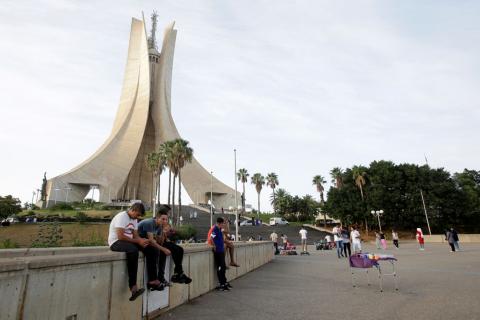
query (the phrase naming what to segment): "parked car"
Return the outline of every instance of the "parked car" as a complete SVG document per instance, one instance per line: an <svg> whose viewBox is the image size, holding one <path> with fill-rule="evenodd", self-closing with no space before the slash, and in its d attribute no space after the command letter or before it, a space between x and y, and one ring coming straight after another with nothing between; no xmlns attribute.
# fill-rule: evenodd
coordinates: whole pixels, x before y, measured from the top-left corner
<svg viewBox="0 0 480 320"><path fill-rule="evenodd" d="M253 226L254 224L254 222L250 219L248 220L244 220L240 222L240 226Z"/></svg>
<svg viewBox="0 0 480 320"><path fill-rule="evenodd" d="M274 218L270 218L269 223L270 226L281 225L288 225L289 223L284 218L278 217L272 217Z"/></svg>

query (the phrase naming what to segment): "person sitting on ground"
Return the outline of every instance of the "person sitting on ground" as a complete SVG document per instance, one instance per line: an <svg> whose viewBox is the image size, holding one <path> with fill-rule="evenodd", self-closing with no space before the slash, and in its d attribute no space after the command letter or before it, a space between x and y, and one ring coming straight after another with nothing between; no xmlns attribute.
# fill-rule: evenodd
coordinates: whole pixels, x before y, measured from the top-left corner
<svg viewBox="0 0 480 320"><path fill-rule="evenodd" d="M216 289L223 291L229 291L230 286L231 287L227 281L225 273L226 272L225 257L225 248L223 235L222 230L224 224L224 220L222 217L218 217L217 222L212 231L210 235L212 241L214 257L217 270L217 274L219 285Z"/></svg>
<svg viewBox="0 0 480 320"><path fill-rule="evenodd" d="M161 213L162 219L161 218L163 231L162 232L162 239L158 239L161 246L167 249L171 252L171 256L174 263L174 273L171 278L171 282L176 283L190 284L193 280L184 273L182 264L184 253L183 248L174 243L170 238L175 232L175 231L168 222L167 218L169 213L171 209L168 205L164 205ZM162 254L160 254L160 258L162 258Z"/></svg>
<svg viewBox="0 0 480 320"><path fill-rule="evenodd" d="M126 253L127 260L128 282L131 293L130 302L141 296L146 289L137 287L137 276L139 251L143 252L147 261L147 269L149 282L147 284L148 287L155 287L159 285L156 269L156 262L157 256L155 248L149 245L149 241L140 237L137 231L138 227L137 218L145 214L145 209L143 204L139 203L135 203L127 211L123 211L115 215L110 224L109 231L108 242L109 246L112 251L122 252Z"/></svg>

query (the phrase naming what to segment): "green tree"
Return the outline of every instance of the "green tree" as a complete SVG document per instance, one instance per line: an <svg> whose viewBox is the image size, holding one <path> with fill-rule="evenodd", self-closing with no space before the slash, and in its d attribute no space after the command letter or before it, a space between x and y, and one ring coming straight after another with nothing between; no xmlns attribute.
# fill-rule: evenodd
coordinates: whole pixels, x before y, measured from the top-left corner
<svg viewBox="0 0 480 320"><path fill-rule="evenodd" d="M21 205L21 201L17 198L15 198L10 195L6 195L8 196L0 196L0 218L5 218L11 215L13 215L17 214L22 211Z"/></svg>
<svg viewBox="0 0 480 320"><path fill-rule="evenodd" d="M147 154L146 163L147 168L152 172L152 180L153 186L152 184L151 201L151 206L153 209L153 215L155 215L156 210L156 206L160 200L160 180L162 172L165 170L166 162L164 155L160 152L152 152Z"/></svg>
<svg viewBox="0 0 480 320"><path fill-rule="evenodd" d="M332 178L332 183L335 184L336 188L341 188L343 185L343 178L342 176L343 172L342 168L338 167L334 167L330 172L330 174Z"/></svg>
<svg viewBox="0 0 480 320"><path fill-rule="evenodd" d="M251 178L251 183L254 184L258 195L258 211L257 213L259 219L260 207L260 195L262 188L265 183L265 178L259 173L255 173Z"/></svg>
<svg viewBox="0 0 480 320"><path fill-rule="evenodd" d="M187 163L191 163L193 158L193 149L189 146L189 142L185 140L181 139L175 139L174 142L175 166L175 171L178 176L178 199L179 207L177 211L177 225L179 222L179 218L181 215L181 171Z"/></svg>
<svg viewBox="0 0 480 320"><path fill-rule="evenodd" d="M320 203L322 209L324 205L324 186L323 186L326 182L325 178L321 175L317 175L313 177L312 183L316 186L317 192L319 192L320 198ZM326 213L324 210L324 226L326 229Z"/></svg>
<svg viewBox="0 0 480 320"><path fill-rule="evenodd" d="M174 167L175 163L174 162L175 160L173 147L175 142L171 141L165 141L159 148L159 152L164 159L169 171L168 188L168 195L167 202L169 206L172 202L171 203L172 186L172 171Z"/></svg>
<svg viewBox="0 0 480 320"><path fill-rule="evenodd" d="M279 183L277 174L272 172L272 173L267 174L266 179L266 184L271 188L272 188L273 203L274 214L276 213L275 202L275 189L278 185Z"/></svg>
<svg viewBox="0 0 480 320"><path fill-rule="evenodd" d="M237 174L237 178L243 185L243 192L242 211L245 212L246 195L245 192L245 183L247 183L249 175L247 169L243 168L242 168L238 170Z"/></svg>
<svg viewBox="0 0 480 320"><path fill-rule="evenodd" d="M270 198L271 202L271 205L275 207L276 209L276 213L281 215L284 216L288 213L288 210L291 204L292 198L292 196L284 189L280 188L275 191L275 197L273 194Z"/></svg>

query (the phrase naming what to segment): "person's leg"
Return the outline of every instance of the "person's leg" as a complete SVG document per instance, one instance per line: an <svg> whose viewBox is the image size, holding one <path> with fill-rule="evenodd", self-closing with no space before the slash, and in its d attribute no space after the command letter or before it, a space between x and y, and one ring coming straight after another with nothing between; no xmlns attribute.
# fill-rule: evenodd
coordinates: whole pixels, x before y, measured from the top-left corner
<svg viewBox="0 0 480 320"><path fill-rule="evenodd" d="M456 249L456 251L460 251L459 242L458 241L454 241L454 245Z"/></svg>
<svg viewBox="0 0 480 320"><path fill-rule="evenodd" d="M166 259L166 255L161 251L159 251L158 258L158 278L161 282L165 282L165 271Z"/></svg>
<svg viewBox="0 0 480 320"><path fill-rule="evenodd" d="M449 242L450 248L451 248L451 252L455 252L455 248L453 243L451 242Z"/></svg>
<svg viewBox="0 0 480 320"><path fill-rule="evenodd" d="M230 242L228 246L229 253L230 257L230 265L233 266L237 267L240 266L236 263L235 258L234 246L233 243Z"/></svg>
<svg viewBox="0 0 480 320"><path fill-rule="evenodd" d="M148 283L150 284L153 282L158 282L157 276L158 276L157 272L158 250L155 248L151 246L147 246L147 247L141 249L141 250L144 254L146 259L147 272L148 276Z"/></svg>
<svg viewBox="0 0 480 320"><path fill-rule="evenodd" d="M350 242L348 243L346 243L348 252L348 257L352 256L351 255L351 246Z"/></svg>
<svg viewBox="0 0 480 320"><path fill-rule="evenodd" d="M125 241L119 240L112 244L113 245L109 248L113 251L120 252L125 252L127 259L127 264L128 278L129 288L131 289L136 286L138 265L139 250L138 246L132 243Z"/></svg>
<svg viewBox="0 0 480 320"><path fill-rule="evenodd" d="M214 253L215 262L217 270L217 275L220 286L225 286L227 282L225 274L226 270L225 259L225 254L223 253L218 253Z"/></svg>
<svg viewBox="0 0 480 320"><path fill-rule="evenodd" d="M399 240L393 240L393 242L396 248L399 248L398 241Z"/></svg>
<svg viewBox="0 0 480 320"><path fill-rule="evenodd" d="M342 251L342 241L336 241L336 246L338 258L342 258L340 257L343 256Z"/></svg>
<svg viewBox="0 0 480 320"><path fill-rule="evenodd" d="M347 243L343 242L343 246L342 251L345 257L347 256Z"/></svg>
<svg viewBox="0 0 480 320"><path fill-rule="evenodd" d="M166 242L165 241L164 246L165 247L171 251L171 255L172 259L173 260L175 265L174 268L174 273L180 275L183 273L183 265L182 267L183 257L184 252L183 248L171 242Z"/></svg>

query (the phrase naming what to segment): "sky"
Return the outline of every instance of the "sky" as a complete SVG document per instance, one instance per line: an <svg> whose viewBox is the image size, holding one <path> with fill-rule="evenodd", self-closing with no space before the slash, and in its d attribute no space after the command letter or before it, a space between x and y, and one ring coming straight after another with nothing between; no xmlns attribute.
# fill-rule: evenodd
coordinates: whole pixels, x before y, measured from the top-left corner
<svg viewBox="0 0 480 320"><path fill-rule="evenodd" d="M431 167L442 167L453 173L465 169L479 169L480 153L477 142L480 135L480 19L480 3L476 1L259 1L255 0L181 1L119 1L3 0L0 9L0 144L3 150L0 160L0 195L11 194L25 202L31 202L33 190L39 189L45 170L48 178L64 173L88 158L109 135L118 105L127 53L131 17L141 18L144 11L149 30L151 11L156 10L159 16L157 38L160 44L164 26L176 20L177 37L172 81L172 113L180 134L189 141L199 162L227 185L234 186L234 159L233 148L237 148L237 168L246 168L250 174L276 172L279 177L279 186L294 195L318 195L312 181L313 175L322 174L330 182L329 172L334 167L346 168L355 165L367 165L375 160L390 160L396 163L424 164L426 156ZM269 199L272 190L265 186L261 193L261 210L271 210ZM251 183L246 186L246 201L256 207L257 193Z"/></svg>

